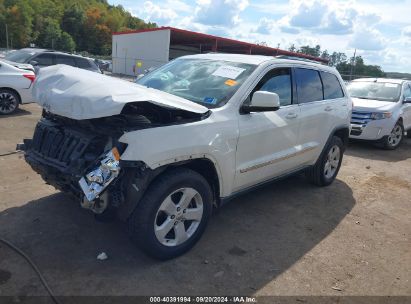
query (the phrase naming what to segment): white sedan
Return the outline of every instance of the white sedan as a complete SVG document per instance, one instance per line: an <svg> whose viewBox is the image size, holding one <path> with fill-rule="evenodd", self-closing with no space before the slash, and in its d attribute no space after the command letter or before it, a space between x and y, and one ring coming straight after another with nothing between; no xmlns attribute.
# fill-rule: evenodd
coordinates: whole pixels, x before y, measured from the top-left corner
<svg viewBox="0 0 411 304"><path fill-rule="evenodd" d="M18 68L3 61L0 61L0 115L11 114L18 108L19 104L34 102L31 95L32 85L35 79L35 73L31 70L27 70Z"/></svg>

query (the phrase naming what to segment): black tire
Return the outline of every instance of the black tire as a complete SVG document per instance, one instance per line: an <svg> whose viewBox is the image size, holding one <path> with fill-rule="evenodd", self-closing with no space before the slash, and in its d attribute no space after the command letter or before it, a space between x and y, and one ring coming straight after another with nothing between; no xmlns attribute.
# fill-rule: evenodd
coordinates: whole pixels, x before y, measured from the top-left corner
<svg viewBox="0 0 411 304"><path fill-rule="evenodd" d="M333 136L327 144L327 145L321 154L315 165L310 168L306 170L306 176L310 182L318 186L327 186L331 184L335 179L338 173L341 166L344 150L344 145L341 139L337 136ZM325 168L327 163L329 160L329 154L331 150L337 146L339 150L338 165L334 167L330 173L331 175L327 176Z"/></svg>
<svg viewBox="0 0 411 304"><path fill-rule="evenodd" d="M18 109L20 101L20 96L14 91L7 89L0 89L0 115L8 115L13 113Z"/></svg>
<svg viewBox="0 0 411 304"><path fill-rule="evenodd" d="M400 120L395 125L392 131L392 134L388 136L385 136L382 140L382 147L387 150L394 150L399 147L404 137L404 128ZM399 132L396 136L394 134L395 130L399 130L400 134ZM392 138L391 140L391 136L395 136L395 140L394 142Z"/></svg>
<svg viewBox="0 0 411 304"><path fill-rule="evenodd" d="M131 239L147 254L152 257L162 260L167 260L182 255L193 247L201 237L205 229L212 212L212 192L210 186L203 176L194 171L184 168L178 168L171 171L167 171L152 182L148 189L128 220L128 229ZM201 198L203 211L197 227L194 233L186 240L183 243L172 246L167 246L161 243L157 237L154 227L160 212L159 208L168 196L182 188L194 189ZM177 235L176 226L172 226L170 232L175 235L177 241ZM167 215L167 222L173 217ZM172 221L178 222L178 215ZM185 225L184 218L179 220ZM191 225L190 221L186 221L188 225Z"/></svg>
<svg viewBox="0 0 411 304"><path fill-rule="evenodd" d="M408 130L407 131L407 138L411 138L411 129L410 129Z"/></svg>

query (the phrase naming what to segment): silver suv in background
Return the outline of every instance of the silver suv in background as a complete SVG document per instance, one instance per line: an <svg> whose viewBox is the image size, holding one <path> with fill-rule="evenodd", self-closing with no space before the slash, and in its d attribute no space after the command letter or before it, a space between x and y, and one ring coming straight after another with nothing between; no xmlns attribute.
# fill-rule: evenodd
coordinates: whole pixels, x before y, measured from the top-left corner
<svg viewBox="0 0 411 304"><path fill-rule="evenodd" d="M49 66L60 64L64 64L75 67L96 72L101 73L100 69L94 60L94 59L71 54L44 49L30 48L24 48L7 54L3 60L10 63L31 64L31 65L39 68Z"/></svg>
<svg viewBox="0 0 411 304"><path fill-rule="evenodd" d="M356 139L376 141L382 144L384 148L393 150L399 146L404 136L405 130L408 130L408 137L411 137L411 81L396 79L370 78L364 78L352 81L347 87L353 101L353 107L350 138Z"/></svg>

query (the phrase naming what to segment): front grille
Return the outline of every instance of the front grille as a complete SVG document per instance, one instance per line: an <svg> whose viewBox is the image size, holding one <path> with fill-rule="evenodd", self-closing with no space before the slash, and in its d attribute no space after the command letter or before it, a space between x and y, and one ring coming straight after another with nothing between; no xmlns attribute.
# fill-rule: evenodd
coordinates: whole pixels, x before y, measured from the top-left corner
<svg viewBox="0 0 411 304"><path fill-rule="evenodd" d="M30 149L31 153L49 164L59 168L68 168L74 161L78 161L92 141L93 137L72 129L66 128L62 128L52 122L46 121L41 121L37 124Z"/></svg>
<svg viewBox="0 0 411 304"><path fill-rule="evenodd" d="M372 117L372 113L370 112L353 111L352 113L351 120L351 124L358 125L362 125L364 126L368 124L368 122L372 120L371 115Z"/></svg>

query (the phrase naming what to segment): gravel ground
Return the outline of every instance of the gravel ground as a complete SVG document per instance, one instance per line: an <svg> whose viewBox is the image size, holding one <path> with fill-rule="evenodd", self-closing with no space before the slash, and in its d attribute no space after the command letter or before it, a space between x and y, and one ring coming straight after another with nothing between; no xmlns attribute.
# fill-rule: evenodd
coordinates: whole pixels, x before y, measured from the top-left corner
<svg viewBox="0 0 411 304"><path fill-rule="evenodd" d="M80 208L78 203L47 185L29 167L19 153L0 157L0 236L10 240L26 252L37 263L57 295L249 295L337 296L344 295L394 296L398 295L411 296L411 257L410 250L411 216L411 139L406 139L397 151L385 151L363 143L351 143L336 181L328 188L318 188L311 185L301 176L293 177L237 198L219 210L213 217L205 234L196 247L184 256L167 262L158 262L143 255L127 238L124 225L120 222L104 223L96 222L90 213ZM32 270L22 258L0 243L0 295L14 296L18 300L31 295L46 295L45 290ZM22 138L30 137L41 112L36 104L22 106L16 115L0 118L0 154L11 152ZM110 257L104 261L98 261L95 256L104 251Z"/></svg>

